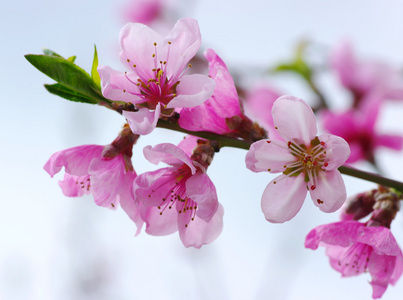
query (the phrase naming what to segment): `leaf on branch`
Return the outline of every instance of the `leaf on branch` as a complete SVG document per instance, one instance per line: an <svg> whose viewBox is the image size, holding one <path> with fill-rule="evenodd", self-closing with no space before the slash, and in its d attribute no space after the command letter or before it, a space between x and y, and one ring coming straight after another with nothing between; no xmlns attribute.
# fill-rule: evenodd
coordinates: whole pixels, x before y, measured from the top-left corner
<svg viewBox="0 0 403 300"><path fill-rule="evenodd" d="M94 55L93 62L91 70L91 76L93 80L100 89L101 89L101 80L99 74L97 70L98 64L98 57L96 45L94 45Z"/></svg>
<svg viewBox="0 0 403 300"><path fill-rule="evenodd" d="M102 102L110 102L110 100L104 98L98 85L87 72L73 63L74 58L65 59L51 50L45 49L44 52L49 54L41 55L35 55L31 54L25 55L26 59L36 68L54 80L59 84L51 85L45 85L46 89L50 92L69 100L94 104Z"/></svg>

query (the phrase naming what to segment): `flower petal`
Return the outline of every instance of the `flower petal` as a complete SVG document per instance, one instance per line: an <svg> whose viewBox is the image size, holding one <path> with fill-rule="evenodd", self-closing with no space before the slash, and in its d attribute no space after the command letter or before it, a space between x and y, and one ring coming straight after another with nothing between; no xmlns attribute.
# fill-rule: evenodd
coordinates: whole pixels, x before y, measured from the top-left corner
<svg viewBox="0 0 403 300"><path fill-rule="evenodd" d="M123 116L127 119L129 126L134 134L142 135L146 135L152 132L155 128L159 118L160 114L160 108L159 104L154 111L149 111L148 108L141 108L136 112L127 111L123 111Z"/></svg>
<svg viewBox="0 0 403 300"><path fill-rule="evenodd" d="M367 226L369 227L364 227L359 230L358 235L357 241L367 244L373 247L376 253L380 255L398 256L402 256L402 253L399 246L398 246L397 242L389 228L383 227L381 226L377 227Z"/></svg>
<svg viewBox="0 0 403 300"><path fill-rule="evenodd" d="M101 157L104 146L94 145L84 145L80 146L67 149L54 153L49 159L44 166L44 170L52 177L61 170L64 165L66 173L71 174L69 175L83 176L88 174L88 169L91 162L94 158L99 158Z"/></svg>
<svg viewBox="0 0 403 300"><path fill-rule="evenodd" d="M181 78L180 83L176 88L177 96L168 103L167 108L188 108L197 106L205 102L208 98L212 96L214 90L215 84L214 80L205 75L199 74L194 74L190 75L186 75Z"/></svg>
<svg viewBox="0 0 403 300"><path fill-rule="evenodd" d="M177 217L177 213L176 209L167 209L160 215L161 211L156 207L150 207L140 206L140 214L142 218L146 224L146 233L155 236L162 236L172 234L178 230Z"/></svg>
<svg viewBox="0 0 403 300"><path fill-rule="evenodd" d="M118 206L120 192L124 189L132 189L132 182L123 186L125 173L124 175L125 168L123 159L120 155L114 158L109 160L101 159L94 159L90 166L89 171L91 182L91 188L95 203L100 206L106 207L111 206Z"/></svg>
<svg viewBox="0 0 403 300"><path fill-rule="evenodd" d="M272 110L273 122L282 138L287 142L291 140L302 142L306 145L309 145L311 141L316 137L317 129L316 120L312 110L302 99L291 96L282 96L274 102Z"/></svg>
<svg viewBox="0 0 403 300"><path fill-rule="evenodd" d="M187 227L185 227L186 221L185 214L178 214L178 228L181 240L185 247L191 247L200 248L202 245L211 243L219 236L222 231L223 227L223 218L224 210L221 204L219 204L218 209L209 222L207 222L200 218L196 216L194 220L189 223Z"/></svg>
<svg viewBox="0 0 403 300"><path fill-rule="evenodd" d="M158 164L159 162L163 162L171 165L179 167L185 163L191 170L192 174L196 173L196 169L193 165L192 161L186 154L183 150L176 146L172 144L168 143L162 143L152 147L147 145L143 150L144 155L147 160L154 164Z"/></svg>
<svg viewBox="0 0 403 300"><path fill-rule="evenodd" d="M371 275L372 279L370 283L373 288L373 294L372 296L374 299L381 298L383 294L386 290L392 276L396 262L396 257L394 256L383 255L379 255L373 251L369 257L368 268Z"/></svg>
<svg viewBox="0 0 403 300"><path fill-rule="evenodd" d="M329 213L338 210L342 206L345 201L347 197L346 189L341 175L339 171L335 170L336 171L327 171L318 173L316 188L312 191L310 183L308 185L310 189L310 194L314 204L322 211Z"/></svg>
<svg viewBox="0 0 403 300"><path fill-rule="evenodd" d="M108 66L99 66L97 70L100 76L102 85L102 92L103 96L107 98L112 100L129 102L136 103L143 101L141 97L137 96L140 92L138 86L131 82L129 80L123 72L117 71L113 69ZM135 81L138 79L130 78L134 75L127 74L131 81Z"/></svg>
<svg viewBox="0 0 403 300"><path fill-rule="evenodd" d="M199 171L188 179L187 178L186 185L186 193L187 197L197 203L197 216L207 222L211 221L210 220L216 212L219 206L216 189L213 183L210 179L207 174Z"/></svg>
<svg viewBox="0 0 403 300"><path fill-rule="evenodd" d="M154 171L146 172L137 176L133 183L133 192L136 199L142 203L145 207L155 206L157 207L163 205L165 200L170 202L171 191L176 182L176 168L165 168L159 169Z"/></svg>
<svg viewBox="0 0 403 300"><path fill-rule="evenodd" d="M286 169L285 167L287 164L296 160L294 156L290 152L286 143L282 141L278 140L261 140L252 144L246 156L245 160L247 168L254 172L258 172L267 171L274 173L282 172Z"/></svg>
<svg viewBox="0 0 403 300"><path fill-rule="evenodd" d="M167 76L170 78L179 76L184 68L188 63L196 54L200 47L201 43L201 36L198 23L195 19L189 18L182 18L177 21L173 28L164 40L164 44L168 48L169 46L169 56L167 60ZM169 41L172 44L168 44Z"/></svg>
<svg viewBox="0 0 403 300"><path fill-rule="evenodd" d="M120 44L121 50L119 55L122 63L130 70L135 72L144 78L152 78L152 70L155 66L153 54L157 54L159 60L166 61L166 54L163 48L163 37L147 26L139 23L128 23L120 30ZM155 42L157 46L154 45Z"/></svg>
<svg viewBox="0 0 403 300"><path fill-rule="evenodd" d="M341 137L329 134L323 134L318 137L320 141L325 143L326 161L329 164L326 166L326 170L335 170L345 163L349 157L351 152L350 153L350 148L347 142Z"/></svg>
<svg viewBox="0 0 403 300"><path fill-rule="evenodd" d="M330 245L337 245L343 247L347 247L351 245L356 242L357 237L358 233L358 229L366 225L355 221L342 221L329 224L322 225L317 227L310 231L305 240L305 247L313 250L317 249L321 242Z"/></svg>
<svg viewBox="0 0 403 300"><path fill-rule="evenodd" d="M262 195L261 206L266 219L270 222L275 223L282 223L291 220L298 212L301 208L306 196L307 191L303 176L290 177L285 175L280 175L268 184Z"/></svg>

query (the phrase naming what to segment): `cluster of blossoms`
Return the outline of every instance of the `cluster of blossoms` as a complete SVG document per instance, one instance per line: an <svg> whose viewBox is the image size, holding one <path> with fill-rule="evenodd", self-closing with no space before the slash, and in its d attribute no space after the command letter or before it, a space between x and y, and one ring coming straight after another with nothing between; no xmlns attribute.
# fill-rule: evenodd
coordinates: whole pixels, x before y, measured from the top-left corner
<svg viewBox="0 0 403 300"><path fill-rule="evenodd" d="M261 208L266 219L273 223L281 223L291 220L300 210L308 192L315 206L325 213L335 212L343 206L348 195L339 169L345 163L365 159L375 165L375 148L381 146L402 149L403 137L378 134L374 129L379 107L386 98L403 98L403 92L392 70L382 69L386 74L380 78L375 76L381 66L368 66L355 61L349 48L345 46L333 55L333 67L338 71L342 84L354 94L354 104L350 110L341 114L322 110L323 127L330 133L319 134L314 112L302 99L291 96L280 96L277 92L264 88L249 92L243 105L238 94L238 89L224 61L210 48L203 53L208 64L208 75L192 73L192 60L200 48L201 37L197 21L190 18L179 19L165 38L144 24L128 23L120 32L120 60L128 71L122 72L103 65L98 67L103 96L114 104L109 106L123 115L127 122L115 140L110 145L85 145L63 150L52 155L44 167L51 177L65 167L64 179L58 183L64 194L71 197L92 194L97 205L116 209L120 205L137 227L138 235L144 225L146 234L158 236L171 234L177 231L184 246L198 248L215 240L222 232L224 209L218 200L216 188L206 173L215 153L226 145L249 149L245 158L246 167L254 172L282 173L268 183L261 198ZM403 255L390 230L391 223L400 207L401 192L381 186L379 188L351 199L344 207L340 222L320 226L312 230L306 238L305 247L313 249L326 246L331 266L345 276L358 275L368 270L372 276L373 298L380 298L389 284L395 284L403 272ZM153 164L166 163L167 167L137 175L131 162L133 147L140 136L149 134L158 126L194 134L187 136L176 146L168 142L143 148L144 157ZM162 1L155 1L143 8L149 11L150 18L158 14ZM357 221L369 215L371 219L362 223ZM386 75L395 80L384 80Z"/></svg>

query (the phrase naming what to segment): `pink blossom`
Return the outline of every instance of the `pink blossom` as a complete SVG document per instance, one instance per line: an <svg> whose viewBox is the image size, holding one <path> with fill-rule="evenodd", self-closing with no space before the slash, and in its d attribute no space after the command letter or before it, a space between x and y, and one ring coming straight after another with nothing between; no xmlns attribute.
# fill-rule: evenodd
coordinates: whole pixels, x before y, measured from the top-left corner
<svg viewBox="0 0 403 300"><path fill-rule="evenodd" d="M398 70L391 67L383 62L358 60L353 52L351 44L346 41L342 41L333 51L331 57L331 64L339 76L341 83L353 93L355 99L355 103L358 104L363 96L373 92L379 93L382 95L382 99L403 99L403 80Z"/></svg>
<svg viewBox="0 0 403 300"><path fill-rule="evenodd" d="M176 108L193 107L201 104L212 95L215 84L213 80L207 76L199 74L186 75L189 60L197 53L201 43L201 37L197 21L191 18L183 18L178 21L168 35L164 38L145 25L138 23L127 23L120 32L120 44L121 48L120 55L121 62L126 66L129 72L120 72L106 66L98 67L102 83L102 92L105 97L114 100L134 103L139 109L139 112L122 111L134 134L148 134L155 128L160 114L170 116Z"/></svg>
<svg viewBox="0 0 403 300"><path fill-rule="evenodd" d="M126 19L132 22L141 23L148 25L157 19L162 12L165 6L166 1L162 0L130 0L129 6L125 7L125 12Z"/></svg>
<svg viewBox="0 0 403 300"><path fill-rule="evenodd" d="M373 299L380 298L386 290L388 284L394 285L400 277L403 271L403 255L393 235L389 229L381 226L377 227L372 227L356 221L342 221L316 227L307 236L305 242L305 247L315 250L320 246L326 247L326 255L329 257L331 266L336 270L341 273L343 277L358 275L367 271L371 274L372 279L371 283L373 290Z"/></svg>
<svg viewBox="0 0 403 300"><path fill-rule="evenodd" d="M179 124L182 128L193 131L209 131L221 134L229 133L233 130L228 126L227 121L230 118L236 116L242 116L239 103L239 99L234 82L230 74L226 65L220 57L211 49L207 49L204 54L209 63L209 75L216 83L215 89L213 95L201 105L191 108L185 108L180 111L180 115Z"/></svg>
<svg viewBox="0 0 403 300"><path fill-rule="evenodd" d="M266 218L269 222L281 223L292 219L300 209L309 190L313 203L325 212L333 212L340 208L346 199L346 192L343 180L340 173L337 169L345 162L350 153L348 145L342 138L328 134L316 136L317 130L315 117L310 107L301 99L289 96L282 96L273 103L272 113L274 125L282 139L261 140L252 144L246 156L246 167L255 172L267 171L271 173L283 173L268 184L262 196L261 205Z"/></svg>
<svg viewBox="0 0 403 300"><path fill-rule="evenodd" d="M141 204L140 213L146 224L146 233L157 236L170 234L178 231L184 246L200 248L204 244L210 243L218 237L222 230L223 224L222 220L223 214L223 208L219 203L214 185L205 172L205 168L197 162L189 158L190 148L183 150L179 147L190 145L187 141L177 146L168 143L160 144L154 147L148 146L144 148L144 156L153 163L165 162L171 166L139 175L134 182L134 193Z"/></svg>
<svg viewBox="0 0 403 300"><path fill-rule="evenodd" d="M396 150L401 150L403 146L403 136L387 134L381 134L377 132L376 125L381 107L382 101L381 97L373 93L361 101L357 109L351 109L344 112L338 113L330 111L322 111L322 117L323 127L330 133L343 137L348 143L351 150L351 154L347 162L352 163L360 160L365 159L373 163L375 162L375 153L378 148L385 147Z"/></svg>
<svg viewBox="0 0 403 300"><path fill-rule="evenodd" d="M111 158L107 157L110 146L105 147L97 145L85 145L71 148L54 153L46 163L44 167L45 171L52 177L64 167L65 171L64 179L58 183L66 197L76 197L92 193L95 203L100 206L113 208L117 207L119 203L132 220L136 223L138 230L138 234L143 222L140 218L137 207L135 205L134 196L132 190L132 185L135 178L136 174L128 160L123 153L122 153Z"/></svg>

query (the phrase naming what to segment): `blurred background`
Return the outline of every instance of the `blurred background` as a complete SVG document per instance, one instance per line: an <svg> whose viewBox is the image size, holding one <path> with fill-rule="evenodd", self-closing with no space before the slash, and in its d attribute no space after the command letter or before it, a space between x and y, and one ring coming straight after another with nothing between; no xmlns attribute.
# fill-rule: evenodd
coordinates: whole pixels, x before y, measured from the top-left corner
<svg viewBox="0 0 403 300"><path fill-rule="evenodd" d="M273 175L251 173L244 165L245 150L223 148L216 156L208 172L216 187L219 199L225 209L223 233L215 242L198 250L184 248L177 234L164 237L147 236L144 232L135 238L135 226L122 210L111 210L96 206L90 196L69 199L62 194L57 183L62 175L52 179L42 168L50 155L63 149L84 144L109 144L125 122L121 116L104 108L71 102L49 94L42 85L53 82L28 63L23 55L28 53L39 54L44 46L66 57L77 55L76 64L89 71L92 63L93 45L97 45L100 64L123 70L118 58L120 28L131 18L128 11L137 9L132 0L78 0L62 1L42 0L32 1L1 1L0 8L0 79L2 108L0 114L0 299L10 300L19 299L97 299L305 299L309 300L370 299L372 291L369 274L343 279L329 264L323 248L314 251L303 248L305 236L315 226L337 221L338 213L324 214L314 207L308 197L300 213L290 222L280 225L269 224L260 210L260 196ZM253 0L245 1L183 0L167 1L167 19L188 16L198 19L203 40L202 50L208 47L215 49L236 76L243 72L249 75L244 84L254 84L260 74L272 65L291 58L299 41L306 39L316 45L313 56L323 60L333 46L348 37L360 57L379 59L401 68L403 64L403 6L399 1L387 0L331 1ZM138 174L157 168L143 158L142 147L163 142L178 143L184 135L158 128L151 135L140 138L134 149L133 165ZM300 97L310 102L314 94L295 75L283 74L267 79L280 91ZM403 153L381 150L378 154L379 165L386 176L403 181ZM402 121L403 105L396 102L385 106L381 113L379 124L385 130L403 131ZM327 97L337 106L342 106L345 100L334 75L328 75L319 82ZM344 177L349 196L376 186L353 178ZM391 226L398 243L403 246L403 221L401 211ZM382 299L401 299L403 292L403 278L395 286L388 288ZM363 162L356 166L369 170L373 169Z"/></svg>

